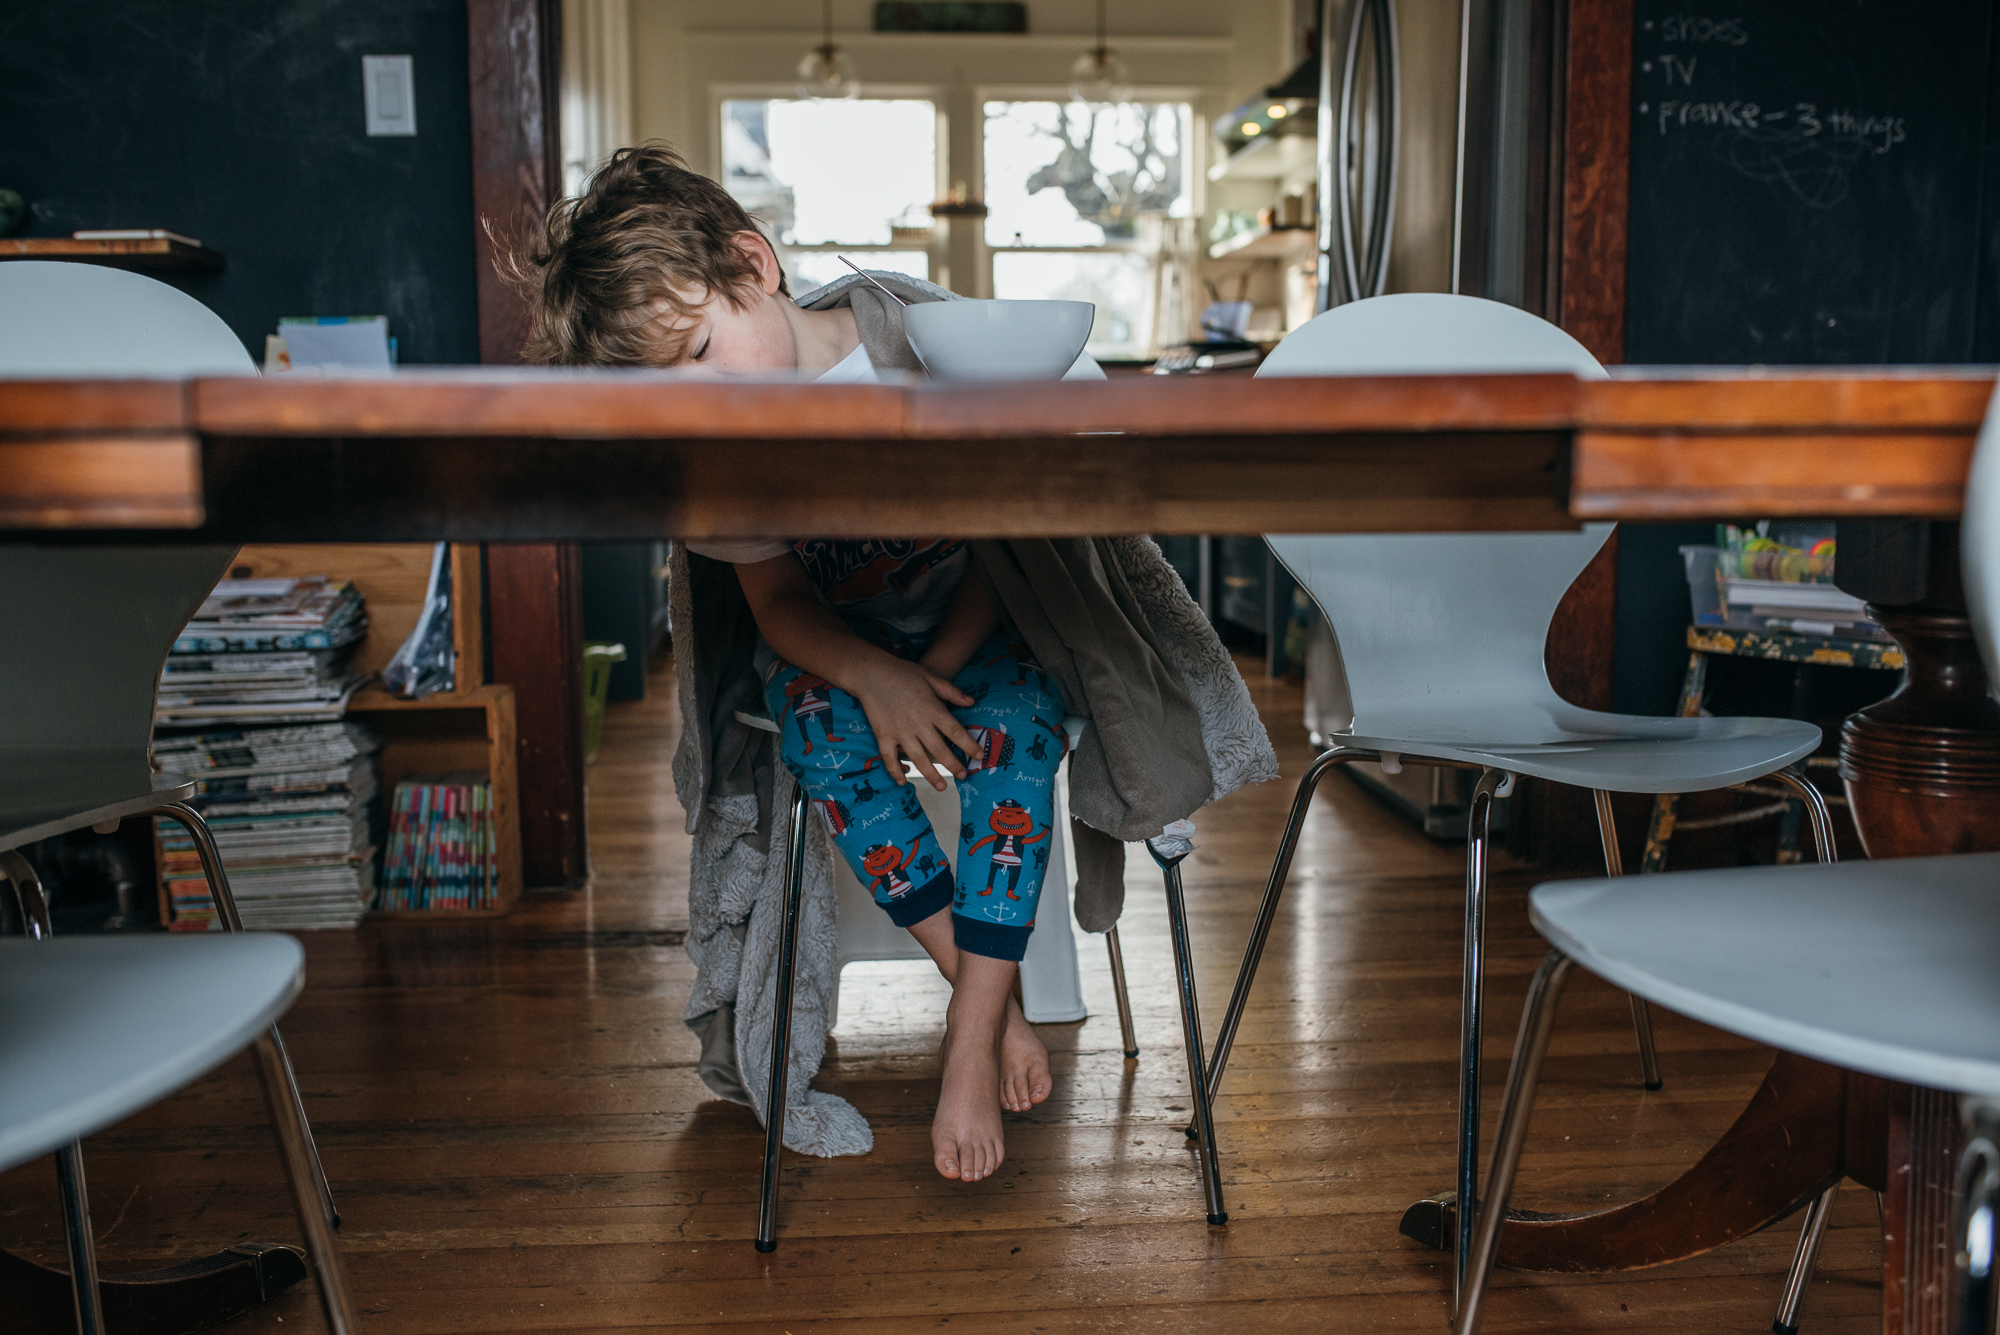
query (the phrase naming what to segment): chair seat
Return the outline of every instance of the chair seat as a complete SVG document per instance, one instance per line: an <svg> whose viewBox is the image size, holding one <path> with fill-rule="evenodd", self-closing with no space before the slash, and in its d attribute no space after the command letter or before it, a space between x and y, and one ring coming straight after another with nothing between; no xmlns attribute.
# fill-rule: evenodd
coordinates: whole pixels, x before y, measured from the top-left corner
<svg viewBox="0 0 2000 1335"><path fill-rule="evenodd" d="M1681 793L1729 786L1764 776L1815 752L1822 738L1819 729L1809 723L1769 718L1658 718L1566 709L1560 713L1516 706L1494 706L1466 716L1462 727L1454 713L1402 720L1370 719L1368 730L1326 735L1327 742L1363 749L1464 762L1585 788L1637 793Z"/></svg>
<svg viewBox="0 0 2000 1335"><path fill-rule="evenodd" d="M11 849L73 830L144 812L193 795L196 781L181 776L150 773L143 760L124 755L111 759L65 755L49 757L10 751L0 756L0 850Z"/></svg>
<svg viewBox="0 0 2000 1335"><path fill-rule="evenodd" d="M1633 993L1716 1027L1833 1065L1929 1087L2000 1098L2000 852L1934 858L1671 873L1644 879L1549 882L1531 892L1531 915L1538 930L1582 967Z"/></svg>
<svg viewBox="0 0 2000 1335"><path fill-rule="evenodd" d="M303 984L303 952L296 940L275 933L206 936L145 935L0 941L0 1169L5 1169L105 1127L186 1085L244 1048L291 1004Z"/></svg>

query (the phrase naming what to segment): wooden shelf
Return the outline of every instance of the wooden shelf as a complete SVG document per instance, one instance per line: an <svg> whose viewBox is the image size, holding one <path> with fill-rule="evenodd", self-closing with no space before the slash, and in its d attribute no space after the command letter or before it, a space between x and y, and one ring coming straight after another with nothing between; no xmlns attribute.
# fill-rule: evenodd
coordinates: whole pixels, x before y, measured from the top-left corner
<svg viewBox="0 0 2000 1335"><path fill-rule="evenodd" d="M453 628L459 688L418 699L399 698L375 686L362 689L350 699L347 714L383 735L377 766L385 802L399 781L416 774L483 769L491 780L498 863L498 905L485 909L371 911L370 920L437 921L501 917L508 913L522 894L522 873L514 687L485 683L480 547L476 543L452 545ZM414 628L427 597L433 546L427 543L255 545L241 548L230 572L239 577L269 578L321 574L352 581L365 599L369 624L367 636L355 649L350 663L357 672L379 672Z"/></svg>
<svg viewBox="0 0 2000 1335"><path fill-rule="evenodd" d="M1262 227L1232 236L1209 246L1210 259L1278 259L1304 261L1313 256L1317 247L1317 228L1308 226L1278 228Z"/></svg>
<svg viewBox="0 0 2000 1335"><path fill-rule="evenodd" d="M38 259L78 261L134 270L169 270L220 271L226 266L223 253L169 239L83 240L68 238L0 238L0 260Z"/></svg>
<svg viewBox="0 0 2000 1335"><path fill-rule="evenodd" d="M1236 181L1278 181L1290 183L1305 183L1316 179L1318 170L1318 140L1315 135L1294 133L1273 135L1256 139L1209 168L1208 177L1211 182Z"/></svg>

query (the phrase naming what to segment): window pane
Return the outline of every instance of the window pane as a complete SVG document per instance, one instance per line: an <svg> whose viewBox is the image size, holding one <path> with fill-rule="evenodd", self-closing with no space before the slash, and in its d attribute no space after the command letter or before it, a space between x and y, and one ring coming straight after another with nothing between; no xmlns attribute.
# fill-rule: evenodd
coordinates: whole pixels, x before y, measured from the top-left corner
<svg viewBox="0 0 2000 1335"><path fill-rule="evenodd" d="M1097 304L1096 316L1087 350L1095 356L1124 358L1146 356L1151 342L1149 299L1151 263L1145 256L1126 252L1058 252L1002 251L993 255L995 296L1002 299L1052 299L1089 301Z"/></svg>
<svg viewBox="0 0 2000 1335"><path fill-rule="evenodd" d="M936 112L930 101L859 99L851 101L729 100L722 104L722 148L724 183L735 197L769 226L780 242L787 245L888 244L892 219L926 211L936 192Z"/></svg>
<svg viewBox="0 0 2000 1335"><path fill-rule="evenodd" d="M993 247L1094 245L1132 239L1141 212L1186 217L1190 208L1189 107L1185 104L1128 104L1095 108L1046 101L985 103L984 155L987 244Z"/></svg>
<svg viewBox="0 0 2000 1335"><path fill-rule="evenodd" d="M852 276L852 272L833 253L814 251L793 251L787 257L795 297L842 278ZM898 273L929 280L929 255L920 251L858 251L848 254L863 269Z"/></svg>

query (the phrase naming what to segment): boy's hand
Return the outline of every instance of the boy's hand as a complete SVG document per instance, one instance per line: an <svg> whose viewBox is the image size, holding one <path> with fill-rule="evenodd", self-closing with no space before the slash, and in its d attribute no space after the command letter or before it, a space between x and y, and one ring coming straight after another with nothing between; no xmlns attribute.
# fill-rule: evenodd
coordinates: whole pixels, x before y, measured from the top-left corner
<svg viewBox="0 0 2000 1335"><path fill-rule="evenodd" d="M942 791L946 785L935 769L940 765L959 780L968 772L959 754L976 755L980 748L947 706L968 707L974 699L920 665L885 655L865 669L851 690L864 709L889 777L900 786L905 780L900 756L906 756L935 790Z"/></svg>

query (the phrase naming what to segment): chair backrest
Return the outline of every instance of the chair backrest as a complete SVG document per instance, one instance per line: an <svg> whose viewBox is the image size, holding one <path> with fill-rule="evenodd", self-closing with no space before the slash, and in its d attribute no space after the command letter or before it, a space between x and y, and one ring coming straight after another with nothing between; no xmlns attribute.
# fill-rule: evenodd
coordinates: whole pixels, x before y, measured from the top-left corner
<svg viewBox="0 0 2000 1335"><path fill-rule="evenodd" d="M1542 658L1549 624L1565 591L1607 541L1612 525L1588 525L1580 532L1297 535L1270 535L1272 549L1319 605L1333 629L1357 734L1441 737L1463 735L1475 720L1480 738L1507 736L1510 717L1546 720L1551 709L1568 709L1549 685ZM1315 318L1280 342L1257 375L1556 373L1603 379L1601 364L1569 335L1537 317L1503 303L1444 294L1400 294L1347 303Z"/></svg>
<svg viewBox="0 0 2000 1335"><path fill-rule="evenodd" d="M22 378L91 376L170 377L255 373L255 365L242 342L219 317L192 297L145 275L90 264L41 261L10 261L0 264L0 376Z"/></svg>
<svg viewBox="0 0 2000 1335"><path fill-rule="evenodd" d="M39 758L82 754L145 774L159 674L176 636L225 570L236 549L222 546L45 546L0 544L0 752L19 773L31 772ZM167 285L138 274L83 264L11 261L0 266L0 378L84 376L175 377L256 372L244 345L212 311Z"/></svg>
<svg viewBox="0 0 2000 1335"><path fill-rule="evenodd" d="M1963 583L1974 635L1984 661L1991 694L2000 699L2000 388L1996 388L1977 442L1965 496L1960 536Z"/></svg>

